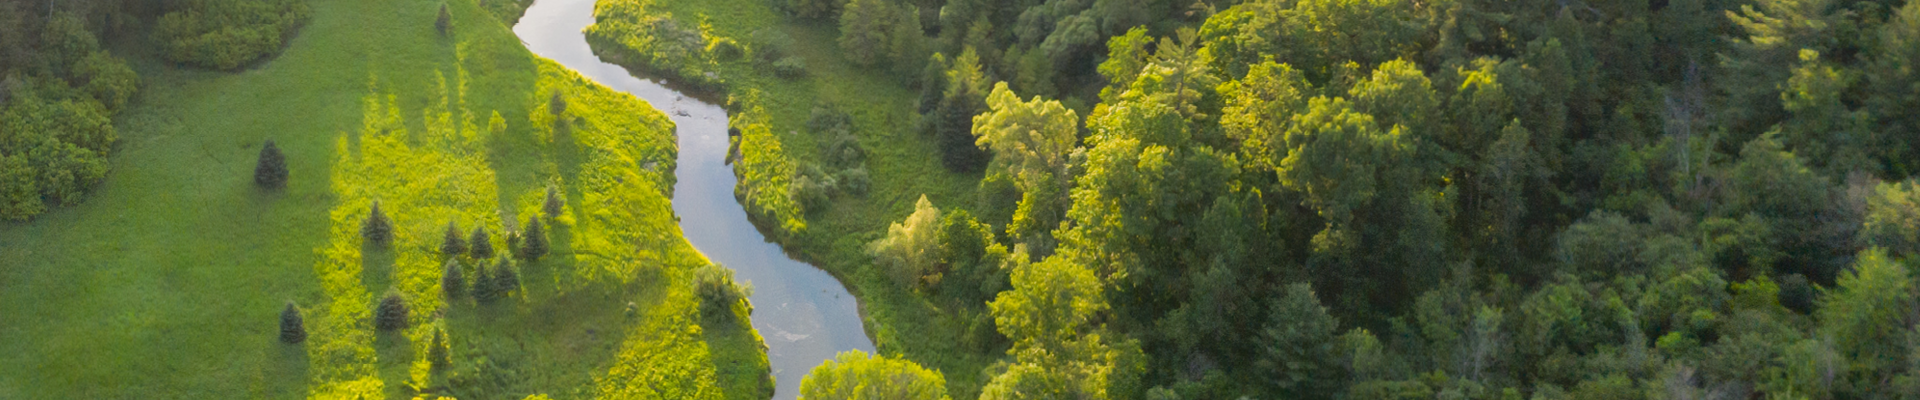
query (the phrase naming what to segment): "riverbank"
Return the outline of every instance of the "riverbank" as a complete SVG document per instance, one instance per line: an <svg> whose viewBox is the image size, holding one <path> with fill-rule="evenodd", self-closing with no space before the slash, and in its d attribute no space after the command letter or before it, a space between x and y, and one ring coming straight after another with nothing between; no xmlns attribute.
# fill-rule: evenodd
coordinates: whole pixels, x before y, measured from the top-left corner
<svg viewBox="0 0 1920 400"><path fill-rule="evenodd" d="M984 381L981 371L1001 356L999 349L973 347L963 336L985 319L985 332L994 335L984 305L947 304L901 288L872 268L865 244L883 236L887 226L912 212L914 202L923 194L942 209L972 209L978 176L953 173L941 166L933 139L915 130L917 91L883 72L855 67L842 58L835 42L839 31L828 22L797 22L779 15L763 0L602 0L596 10L597 23L587 34L601 58L640 72L665 73L671 78L697 77L730 101L734 127L741 130L743 159L735 164L741 180L739 198L759 227L795 257L829 271L861 299L867 329L881 353L899 356L943 372L955 398L973 398ZM836 192L824 206L811 211L791 195L795 177L834 176L842 184L845 176L835 173L863 164L871 183L864 195L847 191ZM865 155L861 164L839 164L827 155L837 139L831 132L808 127L820 109L844 112ZM797 58L805 71L790 79L761 59L753 46L769 35L789 38L780 53ZM715 42L731 42L747 48L737 59L707 49ZM694 31L705 43L696 46L659 39L684 36L662 26ZM810 166L824 172L808 176Z"/></svg>
<svg viewBox="0 0 1920 400"><path fill-rule="evenodd" d="M444 37L433 29L440 0L312 2L313 18L280 57L239 73L186 70L135 56L146 85L138 99L114 121L122 138L109 179L84 203L26 223L0 225L0 259L14 260L0 270L0 372L0 398L413 398L427 394L486 399L546 394L556 398L631 397L764 399L771 389L761 342L741 307L733 319L701 319L690 283L693 268L707 263L681 236L669 208L676 156L672 125L661 112L526 51L502 21L471 0L449 0L452 32ZM568 206L548 223L553 252L538 261L517 263L523 290L491 306L441 296L439 243L450 220L467 232L480 225L493 233L493 246L505 250L504 231L536 215L548 187L559 188ZM285 190L263 192L252 185L253 160L269 138L286 154L291 177ZM389 334L373 330L370 314L376 299L391 288L413 305L407 328ZM394 222L396 241L390 251L361 247L357 227L376 198ZM295 346L277 342L279 313L287 300L303 308L308 340ZM430 373L424 352L436 327L447 331L453 367L444 375ZM555 116L551 100L557 92L566 106Z"/></svg>

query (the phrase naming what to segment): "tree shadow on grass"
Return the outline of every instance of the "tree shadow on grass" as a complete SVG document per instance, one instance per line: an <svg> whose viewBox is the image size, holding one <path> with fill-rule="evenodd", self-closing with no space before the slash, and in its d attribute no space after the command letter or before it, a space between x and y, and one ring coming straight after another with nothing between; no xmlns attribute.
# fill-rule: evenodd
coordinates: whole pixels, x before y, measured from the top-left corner
<svg viewBox="0 0 1920 400"><path fill-rule="evenodd" d="M745 388L757 391L751 398L770 398L774 395L775 387L765 344L753 331L748 321L731 318L709 318L701 317L702 338L713 356L710 358L721 386L727 388Z"/></svg>
<svg viewBox="0 0 1920 400"><path fill-rule="evenodd" d="M415 391L412 386L411 367L417 355L410 338L402 331L375 332L375 346L379 361L379 374L382 381L386 383L386 394L389 399L410 399Z"/></svg>
<svg viewBox="0 0 1920 400"><path fill-rule="evenodd" d="M309 392L311 362L307 347L308 343L288 344L279 341L278 335L272 335L267 344L270 348L268 352L274 359L266 364L264 374L268 378L264 380L265 398L305 398Z"/></svg>
<svg viewBox="0 0 1920 400"><path fill-rule="evenodd" d="M391 285L394 265L397 257L395 251L391 249L364 243L361 247L361 284L370 290L383 290Z"/></svg>

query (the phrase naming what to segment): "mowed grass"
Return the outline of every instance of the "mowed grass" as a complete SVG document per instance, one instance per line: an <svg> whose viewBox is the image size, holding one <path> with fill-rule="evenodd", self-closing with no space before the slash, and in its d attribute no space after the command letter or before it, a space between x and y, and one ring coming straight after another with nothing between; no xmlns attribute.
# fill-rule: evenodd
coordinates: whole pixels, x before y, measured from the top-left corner
<svg viewBox="0 0 1920 400"><path fill-rule="evenodd" d="M601 0L603 5L611 2L644 1L653 11L669 13L686 26L704 26L706 35L748 43L751 33L762 28L779 29L793 38L795 47L784 51L804 59L808 73L799 79L781 79L748 58L718 63L717 72L727 80L732 96L755 91L784 153L799 162L821 163L826 134L808 131L805 124L816 106L826 104L846 112L853 118L854 132L868 152L866 163L873 179L871 193L863 197L837 196L829 208L805 215L806 229L781 244L790 254L833 273L859 297L868 330L881 353L903 357L944 373L955 398L974 398L985 381L982 371L1001 356L998 350L969 348L962 339L972 320L985 311L985 304L948 304L931 296L907 291L882 276L864 250L866 244L883 236L887 226L911 213L915 201L924 194L942 210L975 209L978 174L957 174L942 167L935 139L915 130L917 90L881 69L856 67L846 60L836 42L840 32L831 20L798 21L779 15L768 0ZM754 221L768 232L770 221Z"/></svg>
<svg viewBox="0 0 1920 400"><path fill-rule="evenodd" d="M455 32L444 38L432 28L439 0L313 2L314 18L281 57L246 72L186 71L147 61L139 66L147 82L139 99L115 121L122 137L110 177L80 206L57 210L29 223L0 225L0 398L410 398L445 394L465 399L520 398L540 393L556 398L765 398L771 388L763 345L738 308L735 318L701 318L689 285L691 269L707 263L679 236L665 191L672 186L675 151L670 121L642 101L604 88L526 51L504 24L468 0L451 1ZM535 215L548 187L559 187L568 202L563 215L549 220L554 252L537 262L518 263L524 290L493 305L443 297L439 282L444 260L437 250L447 223L490 229L495 247L505 251L504 232ZM263 192L252 185L252 168L261 144L270 138L286 152L292 176L286 189ZM408 329L376 333L370 320L376 299L390 289L404 294L413 306ZM375 199L394 221L397 240L389 250L362 246L357 229ZM286 300L303 306L310 339L299 346L278 343L278 313ZM451 340L454 368L443 377L430 374L424 354L433 329L444 326ZM550 114L548 100L556 92L568 101L564 114ZM475 260L464 259L471 283ZM505 129L490 129L496 112Z"/></svg>

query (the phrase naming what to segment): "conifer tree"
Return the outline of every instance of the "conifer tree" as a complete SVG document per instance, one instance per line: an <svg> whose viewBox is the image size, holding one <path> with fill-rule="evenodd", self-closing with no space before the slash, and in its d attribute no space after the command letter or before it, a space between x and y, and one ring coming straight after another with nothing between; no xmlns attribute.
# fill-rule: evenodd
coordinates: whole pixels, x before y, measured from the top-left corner
<svg viewBox="0 0 1920 400"><path fill-rule="evenodd" d="M504 298L509 296L520 287L520 282L516 271L508 257L502 257L494 269L494 283L491 289L495 291L495 298Z"/></svg>
<svg viewBox="0 0 1920 400"><path fill-rule="evenodd" d="M409 307L401 293L396 290L390 289L377 306L375 312L375 324L377 329L383 331L397 330L406 327L409 313Z"/></svg>
<svg viewBox="0 0 1920 400"><path fill-rule="evenodd" d="M304 326L303 318L299 309L293 302L289 301L286 306L281 315L280 322L280 339L283 343L292 344L302 343L307 336Z"/></svg>
<svg viewBox="0 0 1920 400"><path fill-rule="evenodd" d="M284 156L273 141L269 138L263 145L257 163L255 173L256 185L271 189L283 187L288 176L288 172L285 163Z"/></svg>
<svg viewBox="0 0 1920 400"><path fill-rule="evenodd" d="M470 236L470 244L469 248L470 256L477 260L484 260L491 259L494 255L494 249L490 242L490 236L483 226L477 226Z"/></svg>
<svg viewBox="0 0 1920 400"><path fill-rule="evenodd" d="M476 300L482 303L490 303L497 298L496 280L494 277L493 268L489 267L484 259L476 263L476 273L472 289L472 294Z"/></svg>
<svg viewBox="0 0 1920 400"><path fill-rule="evenodd" d="M428 349L427 357L430 363L430 371L437 374L444 373L451 365L449 343L444 327L436 327Z"/></svg>
<svg viewBox="0 0 1920 400"><path fill-rule="evenodd" d="M542 209L546 217L550 219L558 217L563 210L565 200L560 195L556 187L548 187L547 194Z"/></svg>
<svg viewBox="0 0 1920 400"><path fill-rule="evenodd" d="M519 250L521 258L530 261L535 261L549 252L549 243L540 220L536 217L530 217L527 226L522 234L523 238Z"/></svg>
<svg viewBox="0 0 1920 400"><path fill-rule="evenodd" d="M443 255L449 258L456 257L463 254L467 251L467 244L464 238L461 237L457 223L450 221L444 234L443 243L440 248Z"/></svg>
<svg viewBox="0 0 1920 400"><path fill-rule="evenodd" d="M462 267L457 259L449 259L446 264L441 281L443 292L448 299L456 299L465 293L466 287L466 283Z"/></svg>
<svg viewBox="0 0 1920 400"><path fill-rule="evenodd" d="M380 202L377 200L372 203L370 214L363 222L360 233L368 244L383 248L390 246L393 238L393 227L391 221L383 212L380 207Z"/></svg>

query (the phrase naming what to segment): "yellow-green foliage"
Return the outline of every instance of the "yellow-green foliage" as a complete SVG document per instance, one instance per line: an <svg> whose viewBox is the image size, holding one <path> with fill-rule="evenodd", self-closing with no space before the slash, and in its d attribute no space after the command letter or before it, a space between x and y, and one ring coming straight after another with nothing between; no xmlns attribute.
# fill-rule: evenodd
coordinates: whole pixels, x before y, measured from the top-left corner
<svg viewBox="0 0 1920 400"><path fill-rule="evenodd" d="M671 121L641 100L600 86L521 47L508 29L471 0L447 1L456 32L447 41L432 29L440 0L316 2L313 22L278 61L244 74L181 73L161 66L149 89L166 102L135 102L126 112L121 164L98 198L37 222L0 226L0 259L25 261L0 272L0 357L0 398L475 398L507 393L546 393L573 398L765 398L771 385L763 345L739 307L737 318L700 320L690 283L692 269L708 264L679 234L668 197L676 153ZM539 213L548 187L557 187L568 205L549 226L553 252L537 261L517 263L522 289L491 305L442 297L440 239L448 221L501 233ZM269 137L288 155L289 180L285 190L267 192L252 187L251 160ZM390 288L402 292L413 308L406 329L376 333L371 316L376 296ZM394 242L388 249L362 247L357 228L375 199L393 222ZM277 341L277 311L290 299L306 310L307 342L292 346ZM426 355L433 331L443 328L451 342L451 368L433 375ZM571 102L557 124L545 106L556 91Z"/></svg>
<svg viewBox="0 0 1920 400"><path fill-rule="evenodd" d="M718 75L712 54L716 48L710 45L704 27L675 19L671 13L653 8L652 0L623 0L596 3L597 23L588 27L585 32L589 41L603 51L596 53L613 63L655 74L663 74L706 91L716 91L724 89L725 81Z"/></svg>
<svg viewBox="0 0 1920 400"><path fill-rule="evenodd" d="M747 99L746 111L734 114L729 122L742 133L735 139L741 155L735 170L740 182L736 187L736 197L740 198L749 213L763 221L777 221L784 235L796 235L806 228L806 222L798 205L790 195L789 187L796 170L794 160L787 155L779 139L773 134L764 108ZM758 96L747 96L750 100Z"/></svg>
<svg viewBox="0 0 1920 400"><path fill-rule="evenodd" d="M309 15L309 9L304 0L188 0L170 3L169 12L158 19L154 34L160 39L164 54L169 60L217 69L231 69L280 51L284 42Z"/></svg>
<svg viewBox="0 0 1920 400"><path fill-rule="evenodd" d="M941 372L928 370L910 361L876 355L870 356L858 349L844 352L814 368L801 382L800 398L808 400L944 400L949 398L946 393L945 380Z"/></svg>

